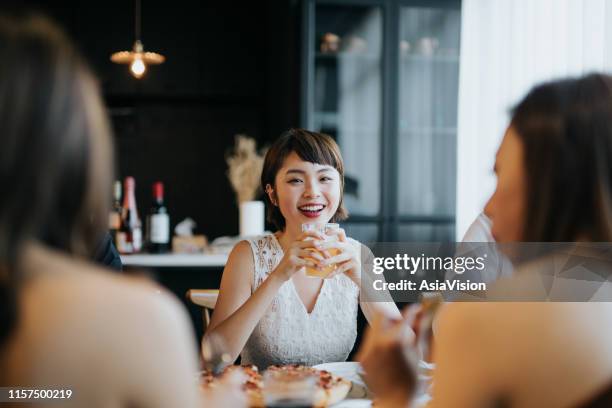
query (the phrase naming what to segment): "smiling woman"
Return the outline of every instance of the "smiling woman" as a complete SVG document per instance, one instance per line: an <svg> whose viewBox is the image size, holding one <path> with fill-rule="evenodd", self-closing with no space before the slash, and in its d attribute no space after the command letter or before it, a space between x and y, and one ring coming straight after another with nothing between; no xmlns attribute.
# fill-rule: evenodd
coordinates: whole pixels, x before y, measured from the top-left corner
<svg viewBox="0 0 612 408"><path fill-rule="evenodd" d="M277 213L281 214L278 224L282 224L284 229L288 227L299 227L302 222L320 222L335 221L343 217L344 210L339 210L342 214L338 215L339 203L342 195L340 187L342 177L336 169L328 165L307 162L301 159L297 152L292 152L285 158L283 166L276 175L273 186L266 182L266 190L267 196L272 205L272 222L276 221Z"/></svg>
<svg viewBox="0 0 612 408"><path fill-rule="evenodd" d="M267 152L260 185L266 192L269 220L277 226L278 232L240 242L231 253L223 274L218 302L205 338L216 334L225 339L229 353L234 360L241 353L242 363L254 364L263 369L272 364L279 365L293 363L311 365L327 362L345 361L353 347L356 337L357 306L361 304L366 318L372 317L371 307L385 308L391 315L400 316L395 305L381 303L375 306L360 302L359 293L361 267L359 243L347 237L341 227L334 231L334 241L314 230L302 232L302 224L324 224L346 218L346 211L342 205L344 168L339 148L333 139L326 135L301 129L292 129L281 136ZM325 278L307 276L305 267L321 270L333 270Z"/></svg>
<svg viewBox="0 0 612 408"><path fill-rule="evenodd" d="M287 183L294 185L304 185L306 174L313 170L316 173L312 180L320 176L320 181L327 194L339 193L339 197L336 208L331 217L332 222L341 221L349 215L343 205L344 175L344 165L338 145L332 138L326 135L301 129L291 129L280 138L276 142L269 150L265 159L261 180L262 187L266 192L266 201L268 205L268 219L280 230L285 229L286 221L282 209L277 203L279 193L274 191L275 186L284 190ZM312 203L303 202L302 205L306 206ZM308 183L316 188L317 183ZM314 206L321 204L313 201ZM316 210L316 208L308 208L308 210Z"/></svg>

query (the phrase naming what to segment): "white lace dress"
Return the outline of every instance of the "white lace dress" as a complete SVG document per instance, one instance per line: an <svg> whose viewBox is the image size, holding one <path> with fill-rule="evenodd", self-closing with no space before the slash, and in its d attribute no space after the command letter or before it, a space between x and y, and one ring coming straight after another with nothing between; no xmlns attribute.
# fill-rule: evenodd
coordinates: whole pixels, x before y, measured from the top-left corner
<svg viewBox="0 0 612 408"><path fill-rule="evenodd" d="M272 364L304 364L309 366L327 362L345 361L355 344L359 289L346 275L339 275L324 281L312 312L309 314L299 296L291 279L283 284L248 340L241 354L242 364L256 364L261 370ZM252 294L283 258L283 251L275 235L266 235L248 240L252 249L255 267L252 288Z"/></svg>

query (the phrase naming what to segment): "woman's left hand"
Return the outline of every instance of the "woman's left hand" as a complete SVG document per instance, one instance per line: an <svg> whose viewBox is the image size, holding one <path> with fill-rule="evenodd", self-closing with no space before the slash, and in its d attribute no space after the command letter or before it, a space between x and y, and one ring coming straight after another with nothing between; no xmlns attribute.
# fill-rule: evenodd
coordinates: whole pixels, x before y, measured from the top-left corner
<svg viewBox="0 0 612 408"><path fill-rule="evenodd" d="M339 274L343 273L359 286L361 282L361 267L360 252L359 248L348 240L345 232L342 228L338 228L330 237L335 237L335 240L331 240L323 241L317 244L316 248L320 250L325 254L334 249L338 251L337 255L329 256L324 260L319 262L323 267L336 264L336 269L325 278L331 278Z"/></svg>

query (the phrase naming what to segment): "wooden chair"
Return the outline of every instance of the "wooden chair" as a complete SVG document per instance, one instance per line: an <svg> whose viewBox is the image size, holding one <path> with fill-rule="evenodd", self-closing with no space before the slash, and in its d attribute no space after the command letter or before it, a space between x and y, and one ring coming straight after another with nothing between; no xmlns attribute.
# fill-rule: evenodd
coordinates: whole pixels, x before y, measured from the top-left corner
<svg viewBox="0 0 612 408"><path fill-rule="evenodd" d="M217 289L189 289L186 293L186 298L194 304L202 307L203 309L202 313L203 319L203 327L204 333L210 323L210 315L212 310L214 310L217 301L219 290Z"/></svg>

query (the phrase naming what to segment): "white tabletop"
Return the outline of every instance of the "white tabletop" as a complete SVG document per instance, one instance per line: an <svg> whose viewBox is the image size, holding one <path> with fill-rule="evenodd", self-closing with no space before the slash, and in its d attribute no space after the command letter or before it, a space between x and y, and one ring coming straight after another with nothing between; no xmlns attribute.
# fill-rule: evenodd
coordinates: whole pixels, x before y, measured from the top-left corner
<svg viewBox="0 0 612 408"><path fill-rule="evenodd" d="M228 255L224 254L138 254L134 255L121 255L121 260L124 265L129 266L152 267L224 267L227 261Z"/></svg>

